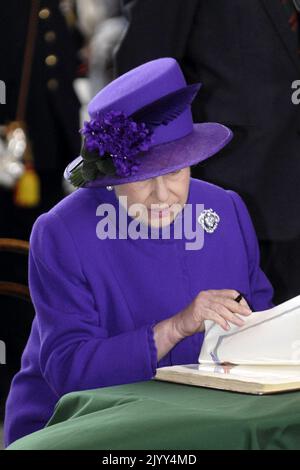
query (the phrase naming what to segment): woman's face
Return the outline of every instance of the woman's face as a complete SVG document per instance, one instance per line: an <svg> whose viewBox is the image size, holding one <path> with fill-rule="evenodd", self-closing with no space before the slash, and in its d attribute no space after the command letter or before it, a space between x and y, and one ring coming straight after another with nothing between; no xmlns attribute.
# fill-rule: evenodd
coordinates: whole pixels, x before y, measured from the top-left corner
<svg viewBox="0 0 300 470"><path fill-rule="evenodd" d="M182 209L186 202L188 197L190 177L190 166L177 171L138 182L129 183L115 186L115 192L118 198L121 196L127 196L127 206L128 214L132 217L139 217L139 220L152 226L161 227L172 223L176 216Z"/></svg>

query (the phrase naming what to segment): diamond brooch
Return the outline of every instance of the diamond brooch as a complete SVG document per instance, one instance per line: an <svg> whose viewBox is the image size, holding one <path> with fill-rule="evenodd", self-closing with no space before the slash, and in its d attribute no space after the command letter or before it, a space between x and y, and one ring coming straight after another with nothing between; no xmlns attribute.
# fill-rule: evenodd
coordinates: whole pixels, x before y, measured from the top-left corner
<svg viewBox="0 0 300 470"><path fill-rule="evenodd" d="M211 209L207 209L209 210L203 210L198 218L199 223L205 231L209 233L213 233L216 229L217 228L220 221L220 217L219 216L216 212Z"/></svg>

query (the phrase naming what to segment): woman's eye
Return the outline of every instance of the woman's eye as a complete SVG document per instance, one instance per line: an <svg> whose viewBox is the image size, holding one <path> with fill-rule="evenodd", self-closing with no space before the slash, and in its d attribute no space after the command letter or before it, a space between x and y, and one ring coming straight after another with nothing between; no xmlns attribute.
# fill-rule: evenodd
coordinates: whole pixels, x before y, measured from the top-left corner
<svg viewBox="0 0 300 470"><path fill-rule="evenodd" d="M171 172L171 175L176 175L180 173L181 171L181 169L180 169L178 170L177 170L173 172Z"/></svg>

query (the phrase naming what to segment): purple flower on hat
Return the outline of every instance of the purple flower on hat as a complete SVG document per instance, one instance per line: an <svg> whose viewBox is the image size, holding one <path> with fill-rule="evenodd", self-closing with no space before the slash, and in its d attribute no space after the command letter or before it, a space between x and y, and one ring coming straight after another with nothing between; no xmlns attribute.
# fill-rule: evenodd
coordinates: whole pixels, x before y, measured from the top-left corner
<svg viewBox="0 0 300 470"><path fill-rule="evenodd" d="M202 84L192 84L173 91L138 109L132 115L127 115L122 111L110 111L103 114L100 110L89 122L85 122L80 132L84 135L84 141L80 156L81 160L71 169L67 179L76 187L84 186L88 182L104 176L113 176L117 175L121 177L130 177L136 173L142 161L136 156L142 152L146 152L154 145L152 137L156 129L161 126L166 126L180 116L192 102Z"/></svg>
<svg viewBox="0 0 300 470"><path fill-rule="evenodd" d="M88 152L96 154L100 157L111 157L116 171L116 174L120 176L131 176L138 170L138 162L135 156L141 152L149 150L153 131L147 127L145 123L141 122L136 122L131 118L126 116L124 112L120 111L110 111L104 114L98 113L96 117L85 123L80 132L85 136L85 147Z"/></svg>

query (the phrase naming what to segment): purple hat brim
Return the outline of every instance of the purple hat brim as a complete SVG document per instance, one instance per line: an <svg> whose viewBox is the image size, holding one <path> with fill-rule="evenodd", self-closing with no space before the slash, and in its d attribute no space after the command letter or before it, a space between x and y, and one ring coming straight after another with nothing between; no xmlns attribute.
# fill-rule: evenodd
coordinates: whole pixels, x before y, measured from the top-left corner
<svg viewBox="0 0 300 470"><path fill-rule="evenodd" d="M178 170L201 162L212 156L222 149L232 138L233 134L231 130L222 124L216 123L197 123L193 125L193 131L185 137L166 143L154 146L150 150L135 157L140 163L137 171L134 175L126 177L121 177L117 175L106 175L87 182L82 187L86 188L111 186L134 182L141 181ZM83 159L79 157L67 166L64 175L65 179L69 179L70 170Z"/></svg>

